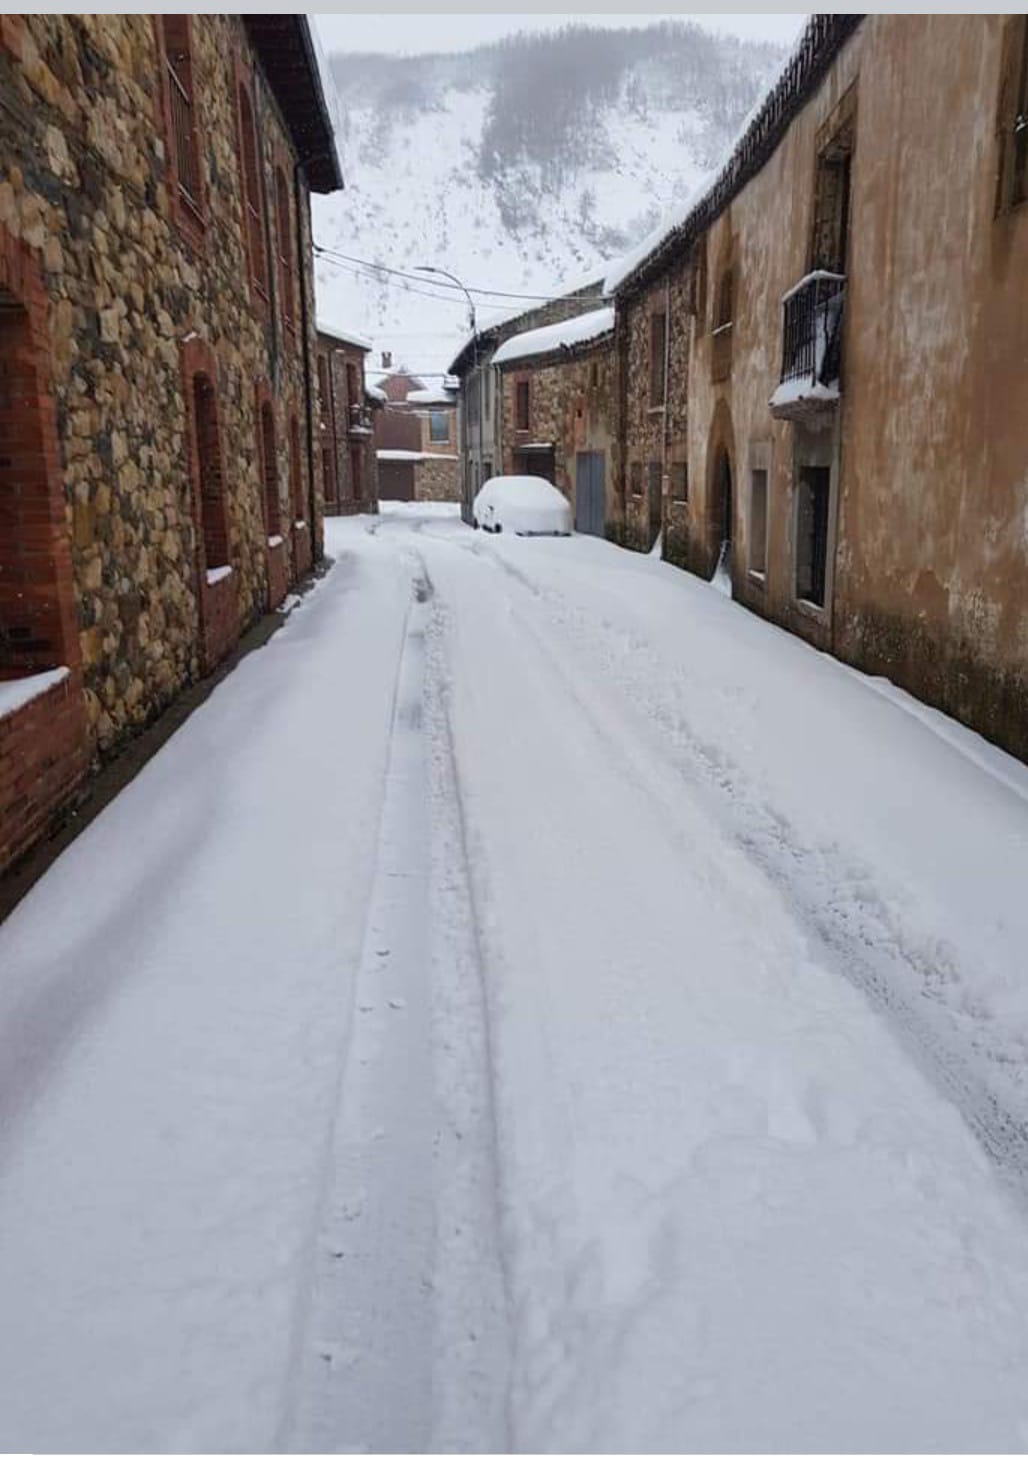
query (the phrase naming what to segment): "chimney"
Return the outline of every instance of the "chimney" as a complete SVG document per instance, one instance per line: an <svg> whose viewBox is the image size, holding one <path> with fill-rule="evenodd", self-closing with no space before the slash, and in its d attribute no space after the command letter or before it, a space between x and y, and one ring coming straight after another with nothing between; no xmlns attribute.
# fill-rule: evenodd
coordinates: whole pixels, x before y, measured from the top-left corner
<svg viewBox="0 0 1028 1457"><path fill-rule="evenodd" d="M392 368L392 355L391 351L382 351L381 358L382 368L388 370Z"/></svg>

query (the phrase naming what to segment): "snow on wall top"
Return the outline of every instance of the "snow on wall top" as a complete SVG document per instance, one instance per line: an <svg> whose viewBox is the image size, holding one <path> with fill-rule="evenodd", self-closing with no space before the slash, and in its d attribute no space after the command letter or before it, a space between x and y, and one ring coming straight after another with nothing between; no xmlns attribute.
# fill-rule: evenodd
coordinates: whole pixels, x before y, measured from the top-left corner
<svg viewBox="0 0 1028 1457"><path fill-rule="evenodd" d="M427 406L434 405L451 406L456 403L455 388L448 386L442 385L437 387L430 387L409 392L406 398L408 404Z"/></svg>
<svg viewBox="0 0 1028 1457"><path fill-rule="evenodd" d="M611 332L614 327L614 308L607 306L558 323L531 330L511 337L503 343L493 356L493 364L500 365L521 359L550 353L594 341Z"/></svg>
<svg viewBox="0 0 1028 1457"><path fill-rule="evenodd" d="M342 328L329 320L319 315L316 321L317 332L328 335L341 342L350 344L366 352L370 352L373 346L371 340L361 334Z"/></svg>

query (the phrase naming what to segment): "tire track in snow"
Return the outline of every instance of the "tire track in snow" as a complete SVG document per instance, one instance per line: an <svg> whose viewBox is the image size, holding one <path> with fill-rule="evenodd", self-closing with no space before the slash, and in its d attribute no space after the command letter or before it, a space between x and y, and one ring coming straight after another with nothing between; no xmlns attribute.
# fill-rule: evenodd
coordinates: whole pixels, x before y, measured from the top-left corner
<svg viewBox="0 0 1028 1457"><path fill-rule="evenodd" d="M397 542L411 573L412 596L401 650L377 858L320 1225L313 1256L315 1269L282 1444L293 1451L506 1450L506 1303L498 1250L496 1178L486 1022L455 768L442 698L438 632L434 632L436 684L426 686L427 641L434 621L433 587L419 556Z"/></svg>
<svg viewBox="0 0 1028 1457"><path fill-rule="evenodd" d="M520 599L519 619L596 731L607 740L619 772L630 774L668 817L667 795L641 769L636 747L641 726L654 758L694 794L699 792L718 825L774 885L796 919L823 948L828 958L884 1015L918 1065L957 1107L1018 1202L1028 1207L1028 1125L1018 1067L1009 1067L1011 1104L981 1074L980 1061L991 1057L990 1049L973 1046L965 1051L958 1039L941 1028L933 990L939 980L958 975L958 968L947 966L944 948L921 947L906 931L877 890L871 869L827 849L803 844L793 826L751 788L742 769L694 732L681 717L645 693L630 701L617 677L607 674L602 709L593 678L582 667L578 651L585 645L595 651L581 613L555 592L535 582L498 551L454 542L459 549L495 562ZM605 669L625 661L625 651L606 641L599 643ZM608 708L612 681L620 703L621 726L612 731ZM544 629L524 609L530 604L548 609ZM557 650L552 639L555 625L566 633L564 651ZM590 618L594 638L610 638L610 632L599 634ZM661 681L650 665L651 681Z"/></svg>

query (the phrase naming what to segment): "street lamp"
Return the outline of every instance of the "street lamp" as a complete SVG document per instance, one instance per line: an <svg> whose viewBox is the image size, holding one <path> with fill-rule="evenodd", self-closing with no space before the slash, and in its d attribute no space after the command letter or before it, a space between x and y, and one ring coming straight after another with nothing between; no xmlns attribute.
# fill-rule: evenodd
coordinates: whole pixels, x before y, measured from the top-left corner
<svg viewBox="0 0 1028 1457"><path fill-rule="evenodd" d="M443 269L428 265L418 265L414 271L440 276L449 280L463 291L468 302L470 327L472 332L473 367L477 380L478 404L478 438L479 474L484 457L484 380L480 377L476 312L473 297L464 283L454 275ZM466 504L470 517L471 505L469 500Z"/></svg>

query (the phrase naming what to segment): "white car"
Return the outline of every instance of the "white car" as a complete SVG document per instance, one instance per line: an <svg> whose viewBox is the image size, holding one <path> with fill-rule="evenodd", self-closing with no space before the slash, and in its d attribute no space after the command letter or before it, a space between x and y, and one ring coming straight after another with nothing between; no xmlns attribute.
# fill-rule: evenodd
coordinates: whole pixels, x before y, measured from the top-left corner
<svg viewBox="0 0 1028 1457"><path fill-rule="evenodd" d="M473 525L494 532L507 531L520 535L570 535L572 531L572 514L570 504L559 490L543 478L525 475L493 476L483 484L475 498L473 506Z"/></svg>

